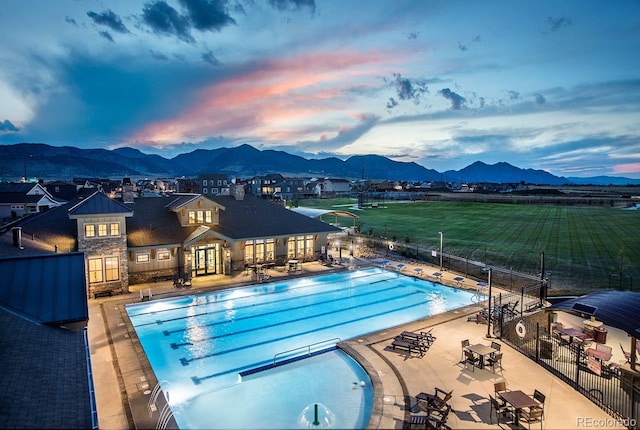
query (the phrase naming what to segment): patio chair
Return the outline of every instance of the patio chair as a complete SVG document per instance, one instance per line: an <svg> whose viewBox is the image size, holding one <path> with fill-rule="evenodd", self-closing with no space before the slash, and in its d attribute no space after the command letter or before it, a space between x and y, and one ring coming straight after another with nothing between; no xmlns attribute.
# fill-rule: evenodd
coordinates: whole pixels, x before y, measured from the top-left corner
<svg viewBox="0 0 640 430"><path fill-rule="evenodd" d="M487 365L492 367L493 371L494 374L496 366L499 366L501 371L503 370L502 365L502 360L503 354L504 353L500 352L494 354L487 358Z"/></svg>
<svg viewBox="0 0 640 430"><path fill-rule="evenodd" d="M465 359L465 353L466 349L470 346L470 342L469 339L466 339L461 341L461 347L462 349L460 362L463 362Z"/></svg>
<svg viewBox="0 0 640 430"><path fill-rule="evenodd" d="M626 361L626 363L630 363L631 361L631 353L624 350L624 348L620 342L620 347L622 351Z"/></svg>
<svg viewBox="0 0 640 430"><path fill-rule="evenodd" d="M542 418L544 418L544 405L546 398L546 396L542 393L536 389L534 391L533 398L539 402L541 406L533 406L529 408L529 412L536 409L540 409L542 412Z"/></svg>
<svg viewBox="0 0 640 430"><path fill-rule="evenodd" d="M464 359L465 368L466 370L466 365L469 364L472 366L472 371L475 371L475 367L479 364L479 358L470 351L469 350L465 350L465 361Z"/></svg>
<svg viewBox="0 0 640 430"><path fill-rule="evenodd" d="M436 386L433 394L422 392L415 396L419 405L423 402L427 405L425 406L432 409L444 410L448 402L452 396L453 390L449 391L448 392ZM425 408L421 406L421 408Z"/></svg>
<svg viewBox="0 0 640 430"><path fill-rule="evenodd" d="M410 428L415 428L419 427L427 429L440 429L447 428L446 423L449 414L451 410L451 405L447 405L447 407L443 413L440 417L435 417L432 415L411 415L410 422Z"/></svg>
<svg viewBox="0 0 640 430"><path fill-rule="evenodd" d="M543 416L543 409L534 408L529 410L522 409L520 413L520 418L521 422L526 421L530 430L531 426L531 422L540 422L541 428L543 428L542 423L543 419L542 414Z"/></svg>
<svg viewBox="0 0 640 430"><path fill-rule="evenodd" d="M502 381L494 383L494 394L496 398L496 399L500 399L502 403L502 406L505 406L507 404L505 400L500 397L500 393L508 391L506 383L506 381Z"/></svg>
<svg viewBox="0 0 640 430"><path fill-rule="evenodd" d="M500 423L500 416L504 416L508 413L513 415L513 410L508 404L504 403L500 403L497 399L490 395L489 394L490 402L490 408L491 406L490 415L490 423L492 424L493 411L495 411L498 425Z"/></svg>

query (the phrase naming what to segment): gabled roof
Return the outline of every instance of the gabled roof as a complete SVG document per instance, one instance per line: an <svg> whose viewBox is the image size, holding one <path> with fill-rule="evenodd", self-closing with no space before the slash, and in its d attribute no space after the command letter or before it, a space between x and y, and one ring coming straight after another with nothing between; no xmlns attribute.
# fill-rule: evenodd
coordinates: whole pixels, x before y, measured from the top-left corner
<svg viewBox="0 0 640 430"><path fill-rule="evenodd" d="M584 315L588 317L592 316L610 326L618 328L626 332L633 337L640 338L640 293L621 291L608 290L606 291L599 291L576 298L563 301L550 306L547 310L560 310Z"/></svg>
<svg viewBox="0 0 640 430"><path fill-rule="evenodd" d="M25 194L31 190L39 184L36 183L23 182L19 183L0 183L0 193L20 193Z"/></svg>
<svg viewBox="0 0 640 430"><path fill-rule="evenodd" d="M194 226L182 227L178 215L169 209L168 205L173 201L173 197L143 197L135 199L134 203L128 204L133 212L133 216L126 219L127 237L128 247L136 247L180 244L199 226Z"/></svg>
<svg viewBox="0 0 640 430"><path fill-rule="evenodd" d="M318 220L294 212L278 204L250 195L246 195L243 200L237 200L232 196L208 196L207 198L222 205L225 209L219 213L220 221L219 225L213 227L213 229L226 237L234 240L293 235L340 232L340 229Z"/></svg>
<svg viewBox="0 0 640 430"><path fill-rule="evenodd" d="M81 201L69 209L69 215L72 219L78 216L95 215L116 215L132 216L133 214L130 208L125 205L124 204L110 198L106 195L98 191L87 198Z"/></svg>

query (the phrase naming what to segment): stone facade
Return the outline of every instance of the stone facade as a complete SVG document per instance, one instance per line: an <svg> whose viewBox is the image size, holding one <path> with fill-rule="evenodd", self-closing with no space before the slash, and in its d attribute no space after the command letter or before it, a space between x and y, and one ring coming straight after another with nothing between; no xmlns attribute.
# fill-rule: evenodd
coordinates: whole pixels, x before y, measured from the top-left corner
<svg viewBox="0 0 640 430"><path fill-rule="evenodd" d="M110 282L105 282L94 284L88 283L88 293L89 297L96 293L106 291L110 291L121 294L129 292L128 260L126 235L116 237L87 239L83 238L78 238L78 250L85 253L85 262L94 257L117 256L119 259L119 280ZM86 279L89 280L88 265L86 268Z"/></svg>

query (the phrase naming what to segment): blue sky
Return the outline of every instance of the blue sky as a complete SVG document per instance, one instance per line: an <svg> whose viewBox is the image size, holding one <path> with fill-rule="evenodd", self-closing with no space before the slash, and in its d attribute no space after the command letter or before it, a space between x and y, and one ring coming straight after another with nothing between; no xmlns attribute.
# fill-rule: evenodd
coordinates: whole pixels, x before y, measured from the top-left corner
<svg viewBox="0 0 640 430"><path fill-rule="evenodd" d="M574 1L230 0L99 0L4 0L0 14L0 144L35 142L91 148L133 147L168 157L200 148L232 147L247 143L259 149L277 149L311 158L377 153L400 161L411 161L439 171L462 168L478 160L491 164L502 161L524 168L544 169L558 176L640 176L640 1Z"/></svg>

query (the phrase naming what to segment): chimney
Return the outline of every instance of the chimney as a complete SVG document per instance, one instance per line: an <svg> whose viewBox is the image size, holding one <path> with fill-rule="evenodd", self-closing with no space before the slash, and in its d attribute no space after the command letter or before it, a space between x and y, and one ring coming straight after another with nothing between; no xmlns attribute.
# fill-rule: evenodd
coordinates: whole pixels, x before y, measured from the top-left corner
<svg viewBox="0 0 640 430"><path fill-rule="evenodd" d="M244 185L240 184L231 184L230 187L230 193L234 198L236 200L244 200L245 192Z"/></svg>
<svg viewBox="0 0 640 430"><path fill-rule="evenodd" d="M13 246L18 248L23 249L22 244L22 228L20 227L14 227L12 228L13 242Z"/></svg>

